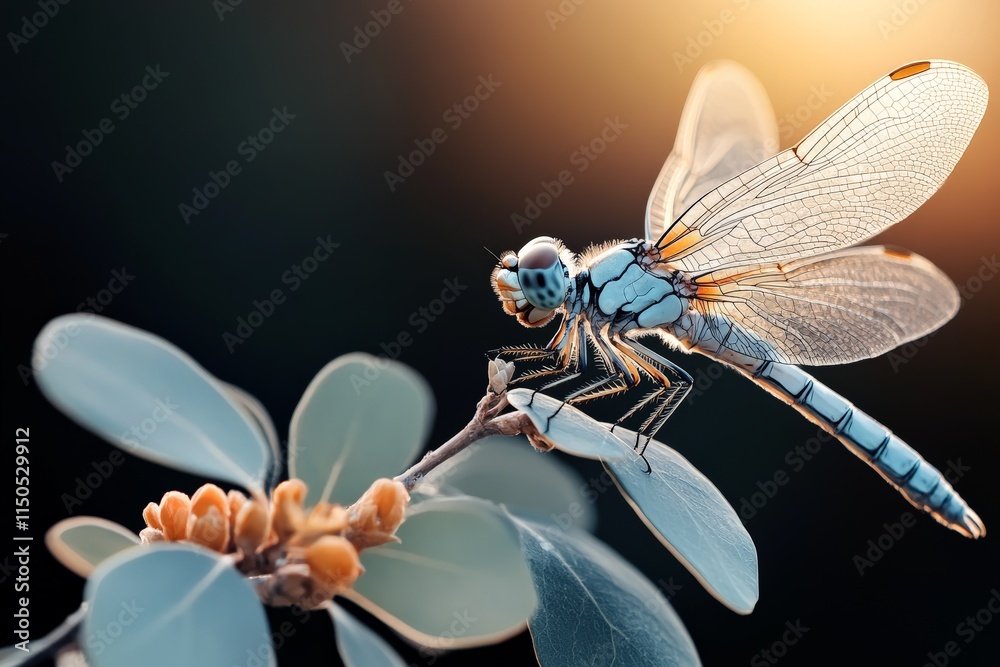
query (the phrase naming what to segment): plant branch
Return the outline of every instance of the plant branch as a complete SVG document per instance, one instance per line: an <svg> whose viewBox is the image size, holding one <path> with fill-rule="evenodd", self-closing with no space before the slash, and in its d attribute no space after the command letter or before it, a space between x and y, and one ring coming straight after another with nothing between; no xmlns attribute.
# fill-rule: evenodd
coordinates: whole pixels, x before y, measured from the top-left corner
<svg viewBox="0 0 1000 667"><path fill-rule="evenodd" d="M538 441L539 435L536 428L526 414L515 412L497 416L500 411L508 405L505 390L498 394L490 389L477 405L475 416L465 427L441 446L425 455L422 459L408 470L394 479L402 483L409 492L418 485L429 472L482 438L493 435L511 436L521 434L527 435L533 444Z"/></svg>

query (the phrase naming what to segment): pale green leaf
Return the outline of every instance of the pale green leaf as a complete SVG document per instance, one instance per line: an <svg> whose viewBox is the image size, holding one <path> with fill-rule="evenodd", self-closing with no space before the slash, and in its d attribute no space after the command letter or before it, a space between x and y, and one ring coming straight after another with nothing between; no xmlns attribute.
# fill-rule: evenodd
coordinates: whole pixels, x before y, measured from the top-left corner
<svg viewBox="0 0 1000 667"><path fill-rule="evenodd" d="M557 448L570 454L588 458L618 458L622 456L621 441L605 427L573 406L543 394L526 389L514 389L507 392L508 400L512 406L529 417L534 425L545 438Z"/></svg>
<svg viewBox="0 0 1000 667"><path fill-rule="evenodd" d="M58 317L45 326L35 341L33 363L39 388L54 405L92 432L130 453L181 470L238 484L252 490L262 490L262 482L273 463L270 451L259 430L230 397L225 386L174 345L148 332L99 316L76 314Z"/></svg>
<svg viewBox="0 0 1000 667"><path fill-rule="evenodd" d="M383 639L337 604L331 603L328 608L334 622L338 649L346 667L406 667L406 663Z"/></svg>
<svg viewBox="0 0 1000 667"><path fill-rule="evenodd" d="M629 563L597 539L581 531L565 531L551 525L513 517L522 537L523 550L539 595L539 606L528 623L539 662L543 667L571 667L616 665L662 667L697 667L700 663L696 649L681 620L657 588Z"/></svg>
<svg viewBox="0 0 1000 667"><path fill-rule="evenodd" d="M301 479L309 486L305 505L311 506L322 500L349 505L358 499L376 478L392 478L405 470L424 444L432 424L433 396L425 381L415 372L403 364L362 353L352 353L340 357L323 368L308 386L293 415L289 438L289 476Z"/></svg>
<svg viewBox="0 0 1000 667"><path fill-rule="evenodd" d="M714 484L677 452L655 440L646 447L644 454L649 465L628 448L630 457L603 463L623 494L650 529L717 599L738 613L750 614L759 598L757 553L755 546L736 512ZM622 429L623 436L635 442L635 433Z"/></svg>
<svg viewBox="0 0 1000 667"><path fill-rule="evenodd" d="M81 642L92 667L218 667L222 665L243 665L251 661L262 666L276 664L266 617L260 602L245 578L234 569L230 561L212 552L187 545L155 544L123 552L102 563L88 580L84 595L89 607L81 631Z"/></svg>
<svg viewBox="0 0 1000 667"><path fill-rule="evenodd" d="M419 491L468 495L483 498L505 506L515 512L554 522L565 528L571 526L591 531L596 523L595 492L576 472L553 455L536 451L524 437L490 436L474 443L468 448L436 468L420 481Z"/></svg>
<svg viewBox="0 0 1000 667"><path fill-rule="evenodd" d="M366 571L357 581L349 597L408 639L422 645L440 648L458 648L491 644L520 632L535 607L536 597L521 551L517 532L503 513L491 503L473 498L433 498L417 504L397 532L401 544L389 544L363 551L361 559Z"/></svg>
<svg viewBox="0 0 1000 667"><path fill-rule="evenodd" d="M46 545L54 557L64 566L82 577L88 577L96 566L109 557L121 551L139 544L139 537L119 524L97 517L81 516L59 521L47 531L45 538Z"/></svg>

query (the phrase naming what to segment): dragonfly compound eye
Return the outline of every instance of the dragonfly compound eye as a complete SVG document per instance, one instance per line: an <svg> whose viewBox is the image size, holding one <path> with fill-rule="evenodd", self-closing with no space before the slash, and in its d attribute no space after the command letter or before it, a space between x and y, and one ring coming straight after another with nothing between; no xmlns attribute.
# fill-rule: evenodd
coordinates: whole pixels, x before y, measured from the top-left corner
<svg viewBox="0 0 1000 667"><path fill-rule="evenodd" d="M523 294L527 301L537 308L547 310L554 310L561 305L566 296L567 284L564 266L560 259L558 247L543 237L525 246L518 255L518 277Z"/></svg>

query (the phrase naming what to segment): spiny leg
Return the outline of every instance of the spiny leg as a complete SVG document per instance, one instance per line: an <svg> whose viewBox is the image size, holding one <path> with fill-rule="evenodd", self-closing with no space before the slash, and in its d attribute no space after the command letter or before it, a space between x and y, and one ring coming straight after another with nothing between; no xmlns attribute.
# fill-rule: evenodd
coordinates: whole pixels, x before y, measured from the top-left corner
<svg viewBox="0 0 1000 667"><path fill-rule="evenodd" d="M641 379L636 365L617 353L610 339L607 335L607 327L601 331L595 333L592 328L588 328L587 333L594 344L600 356L605 367L606 375L585 386L578 389L566 397L565 402L576 404L619 393L637 385Z"/></svg>
<svg viewBox="0 0 1000 667"><path fill-rule="evenodd" d="M554 339L549 345L554 345L559 357L554 367L537 371L529 377L535 378L558 373L564 375L538 387L532 394L532 400L536 393L547 390L572 379L578 378L586 369L587 364L585 342L581 340L581 328L575 325L568 329L564 329L565 335L559 340Z"/></svg>
<svg viewBox="0 0 1000 667"><path fill-rule="evenodd" d="M573 379L580 377L586 369L587 365L586 344L583 331L582 324L577 324L576 316L568 315L564 320L560 328L560 334L553 338L548 346L553 354L557 355L556 362L553 367L539 370L529 374L524 379L533 379L548 375L561 374L563 375L533 390L529 404L531 405L536 394ZM565 400L558 410L548 418L549 422L562 408Z"/></svg>
<svg viewBox="0 0 1000 667"><path fill-rule="evenodd" d="M534 345L508 346L491 351L490 354L508 355L516 361L528 361L547 360L552 362L552 366L545 366L522 374L513 379L512 385L546 376L568 372L571 363L575 357L572 348L576 317L569 315L564 315L556 334L545 347L539 347ZM567 341L570 345L567 351Z"/></svg>
<svg viewBox="0 0 1000 667"><path fill-rule="evenodd" d="M649 405L659 403L639 427L636 432L636 447L639 448L639 440L643 435L647 439L640 451L644 451L657 432L689 392L693 384L693 378L683 369L637 341L616 335L611 338L616 350L632 361L655 382L661 386L641 401L621 418L616 424L617 426Z"/></svg>
<svg viewBox="0 0 1000 667"><path fill-rule="evenodd" d="M585 333L593 343L605 370L605 375L574 391L565 398L563 404L578 404L599 398L606 397L625 392L634 387L641 381L640 370L633 362L617 353L607 335L607 328L596 334L588 327Z"/></svg>

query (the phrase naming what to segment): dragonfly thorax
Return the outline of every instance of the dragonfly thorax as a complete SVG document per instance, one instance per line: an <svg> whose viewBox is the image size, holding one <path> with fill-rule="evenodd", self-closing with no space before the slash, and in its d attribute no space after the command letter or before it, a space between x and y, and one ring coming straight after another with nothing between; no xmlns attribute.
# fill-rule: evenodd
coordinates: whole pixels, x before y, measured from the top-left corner
<svg viewBox="0 0 1000 667"><path fill-rule="evenodd" d="M678 271L658 262L647 241L634 239L629 241L594 248L583 255L578 279L583 286L580 292L588 316L597 324L609 323L614 331L626 332L630 330L669 326L679 319L689 306Z"/></svg>

